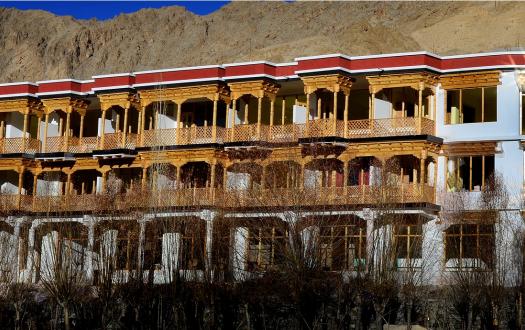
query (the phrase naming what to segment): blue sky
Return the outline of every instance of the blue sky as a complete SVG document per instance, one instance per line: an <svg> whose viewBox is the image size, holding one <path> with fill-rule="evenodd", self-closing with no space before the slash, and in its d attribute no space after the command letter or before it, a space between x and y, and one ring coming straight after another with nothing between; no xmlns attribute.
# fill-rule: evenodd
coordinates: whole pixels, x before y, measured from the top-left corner
<svg viewBox="0 0 525 330"><path fill-rule="evenodd" d="M14 7L20 9L39 9L48 11L58 15L69 15L79 19L88 19L93 18L102 19L108 19L123 13L131 13L139 10L143 8L156 8L173 5L183 6L195 14L204 15L208 14L218 9L230 1L121 1L76 1L0 1L0 7Z"/></svg>

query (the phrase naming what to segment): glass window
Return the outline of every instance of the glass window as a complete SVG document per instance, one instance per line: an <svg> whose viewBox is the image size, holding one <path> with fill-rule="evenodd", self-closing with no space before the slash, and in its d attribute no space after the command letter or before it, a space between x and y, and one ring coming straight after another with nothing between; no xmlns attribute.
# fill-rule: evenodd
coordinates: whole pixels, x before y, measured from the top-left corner
<svg viewBox="0 0 525 330"><path fill-rule="evenodd" d="M326 226L320 227L320 260L322 268L326 270L352 270L359 266L365 258L366 250L366 227L358 225L336 225L332 226Z"/></svg>
<svg viewBox="0 0 525 330"><path fill-rule="evenodd" d="M450 267L457 268L479 268L490 269L493 267L494 247L494 225L466 224L457 224L451 226L445 231L446 251L446 261L453 259L456 261L448 266Z"/></svg>
<svg viewBox="0 0 525 330"><path fill-rule="evenodd" d="M448 124L473 123L486 122L492 122L497 121L497 87L481 87L479 88L469 88L454 90L447 90L447 106L445 118L445 123Z"/></svg>
<svg viewBox="0 0 525 330"><path fill-rule="evenodd" d="M487 155L483 156L467 156L450 158L453 166L447 168L447 187L448 191L458 191L462 190L475 191L481 191L492 175L493 175L495 166L494 161L494 155Z"/></svg>
<svg viewBox="0 0 525 330"><path fill-rule="evenodd" d="M487 87L489 88L484 88L484 117L483 121L486 122L493 122L497 121L497 88L495 87Z"/></svg>

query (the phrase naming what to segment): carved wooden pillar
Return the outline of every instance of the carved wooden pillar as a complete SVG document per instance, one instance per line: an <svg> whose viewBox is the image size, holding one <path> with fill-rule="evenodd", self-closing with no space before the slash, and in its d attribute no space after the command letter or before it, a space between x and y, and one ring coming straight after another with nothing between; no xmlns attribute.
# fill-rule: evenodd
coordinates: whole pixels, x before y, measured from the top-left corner
<svg viewBox="0 0 525 330"><path fill-rule="evenodd" d="M174 102L177 107L177 124L176 135L176 139L175 144L178 145L180 140L181 122L181 118L182 102L180 101L175 102L174 100Z"/></svg>
<svg viewBox="0 0 525 330"><path fill-rule="evenodd" d="M214 162L210 164L210 172L211 170L210 177L210 188L213 190L215 187L216 168L216 165Z"/></svg>
<svg viewBox="0 0 525 330"><path fill-rule="evenodd" d="M144 146L145 125L145 120L146 106L141 106L141 112L139 122L140 120L139 130L140 128L140 137L141 135L140 141L140 145L143 146Z"/></svg>
<svg viewBox="0 0 525 330"><path fill-rule="evenodd" d="M281 119L281 125L284 125L285 123L285 118L286 104L286 100L285 96L283 96L282 101Z"/></svg>
<svg viewBox="0 0 525 330"><path fill-rule="evenodd" d="M22 167L19 172L18 182L18 186L17 203L17 208L20 209L21 205L21 199L23 184L23 176L25 169L26 168Z"/></svg>
<svg viewBox="0 0 525 330"><path fill-rule="evenodd" d="M35 195L36 196L37 195L38 175L39 174L34 173L33 176L33 192L32 190L33 200Z"/></svg>
<svg viewBox="0 0 525 330"><path fill-rule="evenodd" d="M143 191L146 187L147 179L147 173L148 167L143 167L142 169L141 186L141 187Z"/></svg>
<svg viewBox="0 0 525 330"><path fill-rule="evenodd" d="M48 129L49 117L49 113L46 113L45 115L44 132L44 137L42 143L42 152L44 152L44 154L47 150L47 143Z"/></svg>
<svg viewBox="0 0 525 330"><path fill-rule="evenodd" d="M233 142L234 140L235 121L236 113L236 106L237 100L234 98L232 98L232 107L231 126L231 133L230 142Z"/></svg>
<svg viewBox="0 0 525 330"><path fill-rule="evenodd" d="M377 93L373 92L372 93L370 96L370 108L368 111L368 118L373 119L374 119L375 111L375 104L376 94Z"/></svg>
<svg viewBox="0 0 525 330"><path fill-rule="evenodd" d="M24 114L23 130L22 135L22 152L25 152L26 146L26 136L28 128L28 119L29 115L27 112L25 113Z"/></svg>
<svg viewBox="0 0 525 330"><path fill-rule="evenodd" d="M344 114L344 120L343 118L344 124L344 137L347 138L348 136L348 118L349 96L349 92L345 92L344 95L345 95Z"/></svg>
<svg viewBox="0 0 525 330"><path fill-rule="evenodd" d="M82 144L83 135L84 123L85 115L86 114L82 113L80 115L80 122L79 135L79 139L81 146Z"/></svg>
<svg viewBox="0 0 525 330"><path fill-rule="evenodd" d="M126 146L127 125L128 119L129 106L124 109L124 119L122 135L122 147L125 148Z"/></svg>
<svg viewBox="0 0 525 330"><path fill-rule="evenodd" d="M257 136L260 141L261 135L261 128L262 110L262 97L258 97L257 117Z"/></svg>
<svg viewBox="0 0 525 330"><path fill-rule="evenodd" d="M337 130L337 105L338 91L336 88L333 93L334 94L333 105L333 133L335 137Z"/></svg>
<svg viewBox="0 0 525 330"><path fill-rule="evenodd" d="M101 133L100 140L100 149L104 149L105 132L105 128L106 112L107 109L102 109L101 116L101 130L100 135Z"/></svg>
<svg viewBox="0 0 525 330"><path fill-rule="evenodd" d="M309 131L310 113L310 93L306 93L306 117L305 126L306 136L309 136Z"/></svg>
<svg viewBox="0 0 525 330"><path fill-rule="evenodd" d="M64 135L64 151L66 152L68 151L69 143L69 136L71 113L72 109L67 109L66 114L66 125Z"/></svg>
<svg viewBox="0 0 525 330"><path fill-rule="evenodd" d="M216 143L217 139L217 114L218 100L219 96L217 93L213 101L213 106L212 125L212 139L213 143Z"/></svg>
<svg viewBox="0 0 525 330"><path fill-rule="evenodd" d="M36 138L39 142L40 140L41 130L40 126L41 122L41 117L42 117L40 113L38 114L37 115L37 127Z"/></svg>
<svg viewBox="0 0 525 330"><path fill-rule="evenodd" d="M67 174L66 184L65 195L69 195L71 187L71 178L72 174L73 173L69 172Z"/></svg>
<svg viewBox="0 0 525 330"><path fill-rule="evenodd" d="M321 119L322 113L322 101L321 96L319 91L317 94L317 118L318 120Z"/></svg>
<svg viewBox="0 0 525 330"><path fill-rule="evenodd" d="M421 83L420 82L418 93L418 130L420 134L422 130L422 129L423 107L422 109L422 105L423 91L424 85Z"/></svg>
<svg viewBox="0 0 525 330"><path fill-rule="evenodd" d="M245 98L243 98L244 103L244 119L243 124L245 124L245 125L249 123L249 101L250 97L248 96Z"/></svg>

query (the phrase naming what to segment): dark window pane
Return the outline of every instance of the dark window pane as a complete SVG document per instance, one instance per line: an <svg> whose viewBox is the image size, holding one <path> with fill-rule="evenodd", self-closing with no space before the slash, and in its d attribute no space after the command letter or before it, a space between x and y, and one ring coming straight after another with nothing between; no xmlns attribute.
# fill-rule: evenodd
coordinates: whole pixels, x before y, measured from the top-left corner
<svg viewBox="0 0 525 330"><path fill-rule="evenodd" d="M460 96L459 98L460 91L458 90L448 90L447 93L447 111L446 115L449 119L445 122L452 124L456 124L460 123L460 107L459 102Z"/></svg>
<svg viewBox="0 0 525 330"><path fill-rule="evenodd" d="M484 89L484 121L487 122L493 122L497 120L497 88L495 87L489 87Z"/></svg>
<svg viewBox="0 0 525 330"><path fill-rule="evenodd" d="M462 89L462 101L463 119L463 123L473 123L482 121L482 92L481 88L476 88L472 89Z"/></svg>

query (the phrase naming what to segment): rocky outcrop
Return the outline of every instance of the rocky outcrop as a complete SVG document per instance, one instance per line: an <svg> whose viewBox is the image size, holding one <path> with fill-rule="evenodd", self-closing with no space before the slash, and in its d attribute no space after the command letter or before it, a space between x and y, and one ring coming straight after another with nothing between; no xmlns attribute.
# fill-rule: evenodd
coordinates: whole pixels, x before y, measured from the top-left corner
<svg viewBox="0 0 525 330"><path fill-rule="evenodd" d="M7 8L0 8L0 82L28 80L56 79L70 77L85 79L94 74L125 72L170 67L225 63L251 60L290 61L293 57L339 52L351 55L426 50L442 54L477 52L515 48L525 44L525 35L521 26L521 18L525 16L525 4L518 2L510 3L488 2L481 3L412 2L408 3L396 2L232 2L214 13L204 16L198 16L180 7L175 6L158 9L144 9L132 14L124 14L109 20L77 20L71 17L60 17L44 11L23 11Z"/></svg>

